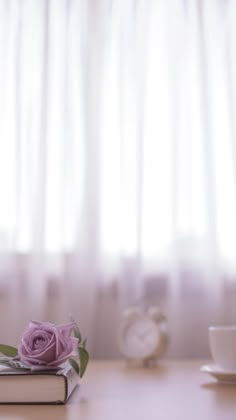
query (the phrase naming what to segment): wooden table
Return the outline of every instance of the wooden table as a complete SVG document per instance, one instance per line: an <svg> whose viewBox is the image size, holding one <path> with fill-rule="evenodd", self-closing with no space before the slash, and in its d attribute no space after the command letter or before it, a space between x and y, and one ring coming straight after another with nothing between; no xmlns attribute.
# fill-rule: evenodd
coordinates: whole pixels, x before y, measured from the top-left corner
<svg viewBox="0 0 236 420"><path fill-rule="evenodd" d="M127 368L123 362L97 362L93 361L89 366L80 388L75 391L66 405L55 406L39 405L30 406L24 405L4 405L0 406L0 419L9 420L63 420L160 420L236 420L236 385L227 385L220 383L203 373L199 369L203 361L162 361L156 368Z"/></svg>

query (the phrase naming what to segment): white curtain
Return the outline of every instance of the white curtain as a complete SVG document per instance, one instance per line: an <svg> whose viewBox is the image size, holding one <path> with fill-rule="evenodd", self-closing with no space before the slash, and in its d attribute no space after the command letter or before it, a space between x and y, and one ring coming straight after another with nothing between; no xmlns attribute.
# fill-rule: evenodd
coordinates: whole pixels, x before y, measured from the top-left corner
<svg viewBox="0 0 236 420"><path fill-rule="evenodd" d="M89 349L93 357L117 357L116 333L122 308L135 304L159 303L167 315L170 338L169 356L206 356L208 351L207 328L210 323L236 323L236 111L236 4L233 0L0 0L0 286L0 341L15 344L25 324L30 318L60 322L66 321L71 313L76 318L88 340Z"/></svg>

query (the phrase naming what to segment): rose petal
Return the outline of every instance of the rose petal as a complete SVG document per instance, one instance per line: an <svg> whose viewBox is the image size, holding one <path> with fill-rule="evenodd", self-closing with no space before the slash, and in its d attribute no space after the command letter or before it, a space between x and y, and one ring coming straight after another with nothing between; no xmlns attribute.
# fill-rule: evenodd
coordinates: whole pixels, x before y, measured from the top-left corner
<svg viewBox="0 0 236 420"><path fill-rule="evenodd" d="M74 328L74 324L72 321L71 323L58 325L57 328L58 332L64 336L66 340L67 339L70 338L72 334Z"/></svg>
<svg viewBox="0 0 236 420"><path fill-rule="evenodd" d="M62 325L57 325L47 322L30 321L21 338L18 347L18 355L21 361L31 366L46 366L55 367L60 365L66 361L71 356L78 356L78 339L71 336L74 326L74 322Z"/></svg>
<svg viewBox="0 0 236 420"><path fill-rule="evenodd" d="M26 361L32 364L38 364L40 360L41 364L43 364L47 365L48 364L56 359L55 354L56 352L55 347L55 343L52 343L50 347L47 348L47 349L37 353L38 354L26 354L21 351L21 348L19 354L19 355L22 361Z"/></svg>

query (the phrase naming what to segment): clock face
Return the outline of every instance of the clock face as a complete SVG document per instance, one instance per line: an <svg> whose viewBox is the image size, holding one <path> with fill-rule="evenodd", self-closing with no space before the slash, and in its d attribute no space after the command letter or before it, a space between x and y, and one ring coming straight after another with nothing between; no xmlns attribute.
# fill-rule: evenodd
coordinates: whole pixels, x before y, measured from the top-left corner
<svg viewBox="0 0 236 420"><path fill-rule="evenodd" d="M157 326L154 321L146 317L140 317L126 322L122 329L120 339L120 348L122 352L126 357L131 358L146 358L152 355L155 351L158 345L160 338L160 334Z"/></svg>

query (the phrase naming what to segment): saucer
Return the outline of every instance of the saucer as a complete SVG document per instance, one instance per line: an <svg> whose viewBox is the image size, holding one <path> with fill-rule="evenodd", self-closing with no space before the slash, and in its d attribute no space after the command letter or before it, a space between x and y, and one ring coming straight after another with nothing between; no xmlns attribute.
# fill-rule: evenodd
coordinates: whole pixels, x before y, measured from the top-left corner
<svg viewBox="0 0 236 420"><path fill-rule="evenodd" d="M219 381L226 383L236 384L236 370L232 371L228 371L223 369L219 367L215 364L211 364L207 365L203 365L200 369L202 373L203 372L209 374L215 378Z"/></svg>

